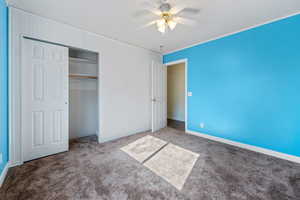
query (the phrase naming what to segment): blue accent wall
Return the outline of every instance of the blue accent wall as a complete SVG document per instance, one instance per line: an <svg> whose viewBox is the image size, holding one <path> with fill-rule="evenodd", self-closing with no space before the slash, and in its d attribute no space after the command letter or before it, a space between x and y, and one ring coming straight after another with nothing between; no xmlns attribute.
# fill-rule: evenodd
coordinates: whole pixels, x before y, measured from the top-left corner
<svg viewBox="0 0 300 200"><path fill-rule="evenodd" d="M2 153L3 159L2 165L1 163L0 165L0 175L8 161L8 9L4 0L0 0L0 56L0 132L0 153Z"/></svg>
<svg viewBox="0 0 300 200"><path fill-rule="evenodd" d="M164 63L188 58L188 91L192 92L193 96L188 98L188 129L194 131L272 150L300 157L300 15L292 17L265 25L209 42L175 52L164 56ZM200 129L200 123L204 123L205 127Z"/></svg>

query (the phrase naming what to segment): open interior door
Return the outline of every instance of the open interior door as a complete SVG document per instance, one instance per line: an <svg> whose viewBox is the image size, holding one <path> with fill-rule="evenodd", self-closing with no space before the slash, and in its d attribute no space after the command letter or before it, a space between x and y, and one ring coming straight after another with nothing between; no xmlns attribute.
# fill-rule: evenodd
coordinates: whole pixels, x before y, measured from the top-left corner
<svg viewBox="0 0 300 200"><path fill-rule="evenodd" d="M166 79L167 74L166 72L166 68L163 64L156 61L152 62L151 70L151 74L152 90L151 94L152 108L152 132L158 131L162 128L166 127L167 123L166 100L167 100L166 89L167 84Z"/></svg>

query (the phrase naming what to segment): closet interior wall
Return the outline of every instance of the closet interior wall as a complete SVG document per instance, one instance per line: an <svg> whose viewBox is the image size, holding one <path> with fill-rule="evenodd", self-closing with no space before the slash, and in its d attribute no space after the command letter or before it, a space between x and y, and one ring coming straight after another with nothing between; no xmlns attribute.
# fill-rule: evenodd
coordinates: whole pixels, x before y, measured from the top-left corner
<svg viewBox="0 0 300 200"><path fill-rule="evenodd" d="M98 103L99 99L98 94L98 54L93 52L86 51L78 49L74 49L70 48L69 51L69 93L69 125L70 139L88 136L93 135L98 135Z"/></svg>

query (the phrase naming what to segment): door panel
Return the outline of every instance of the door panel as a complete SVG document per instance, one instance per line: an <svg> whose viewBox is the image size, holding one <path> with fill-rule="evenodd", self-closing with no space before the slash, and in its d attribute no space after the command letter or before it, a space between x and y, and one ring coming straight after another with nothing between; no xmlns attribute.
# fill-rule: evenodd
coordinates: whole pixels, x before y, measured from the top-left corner
<svg viewBox="0 0 300 200"><path fill-rule="evenodd" d="M154 61L152 63L151 69L152 67L151 72L152 78L151 76L152 84L152 132L158 131L160 129L166 127L167 123L166 108L166 67L164 67L161 63Z"/></svg>
<svg viewBox="0 0 300 200"><path fill-rule="evenodd" d="M39 100L42 101L44 97L44 89L43 91L44 85L44 66L40 65L34 65L34 81L33 85L34 89L34 100L37 101Z"/></svg>
<svg viewBox="0 0 300 200"><path fill-rule="evenodd" d="M45 131L44 124L44 112L38 111L34 111L33 114L33 136L34 140L33 145L35 147L42 146L44 143L44 129Z"/></svg>
<svg viewBox="0 0 300 200"><path fill-rule="evenodd" d="M55 111L53 115L54 116L53 125L53 138L52 143L57 143L57 142L61 141L62 129L62 115L63 111Z"/></svg>
<svg viewBox="0 0 300 200"><path fill-rule="evenodd" d="M21 91L22 99L22 137L23 161L26 161L68 150L68 143L69 139L68 128L68 57L68 48L60 46L27 39L23 39L22 44L22 66L21 71L22 87Z"/></svg>

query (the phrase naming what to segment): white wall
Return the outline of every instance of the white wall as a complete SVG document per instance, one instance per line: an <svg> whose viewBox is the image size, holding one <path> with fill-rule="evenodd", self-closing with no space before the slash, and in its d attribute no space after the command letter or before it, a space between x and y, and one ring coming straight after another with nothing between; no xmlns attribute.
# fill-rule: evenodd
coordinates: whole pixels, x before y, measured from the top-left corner
<svg viewBox="0 0 300 200"><path fill-rule="evenodd" d="M167 115L168 119L171 119L181 121L185 121L185 63L181 63L179 64L172 65L167 67Z"/></svg>
<svg viewBox="0 0 300 200"><path fill-rule="evenodd" d="M160 54L113 40L51 20L36 16L14 8L10 8L10 28L11 34L10 43L11 47L10 70L10 95L11 99L10 110L10 137L11 141L10 158L13 166L22 163L21 152L21 140L20 101L20 52L21 36L23 35L34 38L98 52L100 56L100 81L99 94L100 98L99 103L99 117L100 131L99 141L102 142L150 129L150 121L151 111L149 91L150 86L149 73L149 68L153 59L162 62L162 58Z"/></svg>

